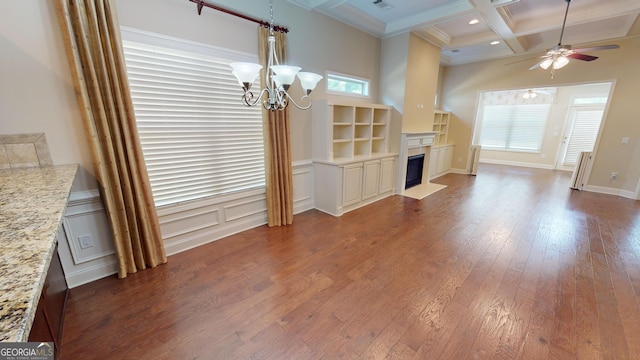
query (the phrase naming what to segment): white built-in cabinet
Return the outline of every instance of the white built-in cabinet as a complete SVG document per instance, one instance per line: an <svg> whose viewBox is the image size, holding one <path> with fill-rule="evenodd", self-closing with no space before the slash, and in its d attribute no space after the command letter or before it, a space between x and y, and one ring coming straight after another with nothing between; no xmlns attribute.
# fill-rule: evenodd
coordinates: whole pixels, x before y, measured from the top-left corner
<svg viewBox="0 0 640 360"><path fill-rule="evenodd" d="M451 145L437 146L432 146L430 151L429 162L429 175L430 179L443 175L451 171L453 160L453 156L454 146L452 143Z"/></svg>
<svg viewBox="0 0 640 360"><path fill-rule="evenodd" d="M316 208L327 213L337 216L395 193L395 178L397 153L389 152L389 137L391 126L391 108L380 104L354 104L321 100L313 103L312 110L312 124L313 140L312 147L314 162L314 200Z"/></svg>
<svg viewBox="0 0 640 360"><path fill-rule="evenodd" d="M434 113L433 130L435 133L434 143L430 151L429 162L429 175L430 179L446 174L451 171L453 160L454 145L448 143L448 135L450 119L450 113L444 111L436 110Z"/></svg>

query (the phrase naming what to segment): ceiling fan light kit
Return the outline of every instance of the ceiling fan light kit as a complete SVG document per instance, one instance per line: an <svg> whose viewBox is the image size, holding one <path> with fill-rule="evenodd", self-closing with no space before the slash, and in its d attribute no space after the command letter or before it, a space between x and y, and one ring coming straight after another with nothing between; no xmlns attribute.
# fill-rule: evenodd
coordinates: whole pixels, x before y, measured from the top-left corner
<svg viewBox="0 0 640 360"><path fill-rule="evenodd" d="M546 52L545 55L541 56L541 60L529 69L530 71L539 67L545 70L551 68L551 79L553 79L555 70L561 69L569 63L570 59L574 59L584 61L592 61L598 59L598 57L585 54L581 52L589 51L613 49L618 49L619 45L613 44L580 49L572 49L572 46L562 44L563 35L565 30L567 17L571 0L565 0L567 4L558 44Z"/></svg>

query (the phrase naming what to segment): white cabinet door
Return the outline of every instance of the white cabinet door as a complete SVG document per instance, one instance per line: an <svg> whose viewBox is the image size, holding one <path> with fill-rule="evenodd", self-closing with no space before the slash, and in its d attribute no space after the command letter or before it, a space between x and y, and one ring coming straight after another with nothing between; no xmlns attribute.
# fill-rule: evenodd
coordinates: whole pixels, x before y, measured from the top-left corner
<svg viewBox="0 0 640 360"><path fill-rule="evenodd" d="M381 166L380 160L364 162L364 172L363 187L362 200L367 199L378 195L379 187L380 166Z"/></svg>
<svg viewBox="0 0 640 360"><path fill-rule="evenodd" d="M444 147L446 148L440 148L438 153L436 170L437 174L440 174L446 171L446 164L445 160L448 148Z"/></svg>
<svg viewBox="0 0 640 360"><path fill-rule="evenodd" d="M453 146L450 146L445 149L447 149L444 158L444 167L446 171L448 171L452 168L453 160L453 156L454 150Z"/></svg>
<svg viewBox="0 0 640 360"><path fill-rule="evenodd" d="M381 160L381 169L380 178L379 193L382 194L392 191L394 186L395 179L396 165L396 161L394 156L389 158L385 158Z"/></svg>
<svg viewBox="0 0 640 360"><path fill-rule="evenodd" d="M346 206L357 203L361 200L362 189L363 179L363 163L357 163L344 166L343 185L343 206Z"/></svg>
<svg viewBox="0 0 640 360"><path fill-rule="evenodd" d="M437 176L438 170L438 160L440 152L440 148L435 148L432 146L430 150L429 163L429 170L428 175L429 179L433 178L433 177Z"/></svg>

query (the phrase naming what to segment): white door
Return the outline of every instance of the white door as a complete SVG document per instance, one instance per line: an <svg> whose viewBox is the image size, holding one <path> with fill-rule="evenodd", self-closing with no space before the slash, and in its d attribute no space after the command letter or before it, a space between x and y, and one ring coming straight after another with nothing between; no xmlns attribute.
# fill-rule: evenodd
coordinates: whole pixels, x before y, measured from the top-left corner
<svg viewBox="0 0 640 360"><path fill-rule="evenodd" d="M588 152L593 150L600 127L604 111L604 105L595 105L593 106L570 106L568 113L568 121L565 129L563 138L556 165L556 169L572 171L575 166L580 153L584 151Z"/></svg>

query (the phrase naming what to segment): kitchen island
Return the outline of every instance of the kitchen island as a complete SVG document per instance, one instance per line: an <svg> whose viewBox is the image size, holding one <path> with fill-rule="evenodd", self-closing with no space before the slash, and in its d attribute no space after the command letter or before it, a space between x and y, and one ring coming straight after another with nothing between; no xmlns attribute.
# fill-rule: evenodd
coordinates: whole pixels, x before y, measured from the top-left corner
<svg viewBox="0 0 640 360"><path fill-rule="evenodd" d="M0 170L0 341L27 341L29 336L50 264L57 247L57 233L67 202L78 165L57 165L40 167L5 169Z"/></svg>

